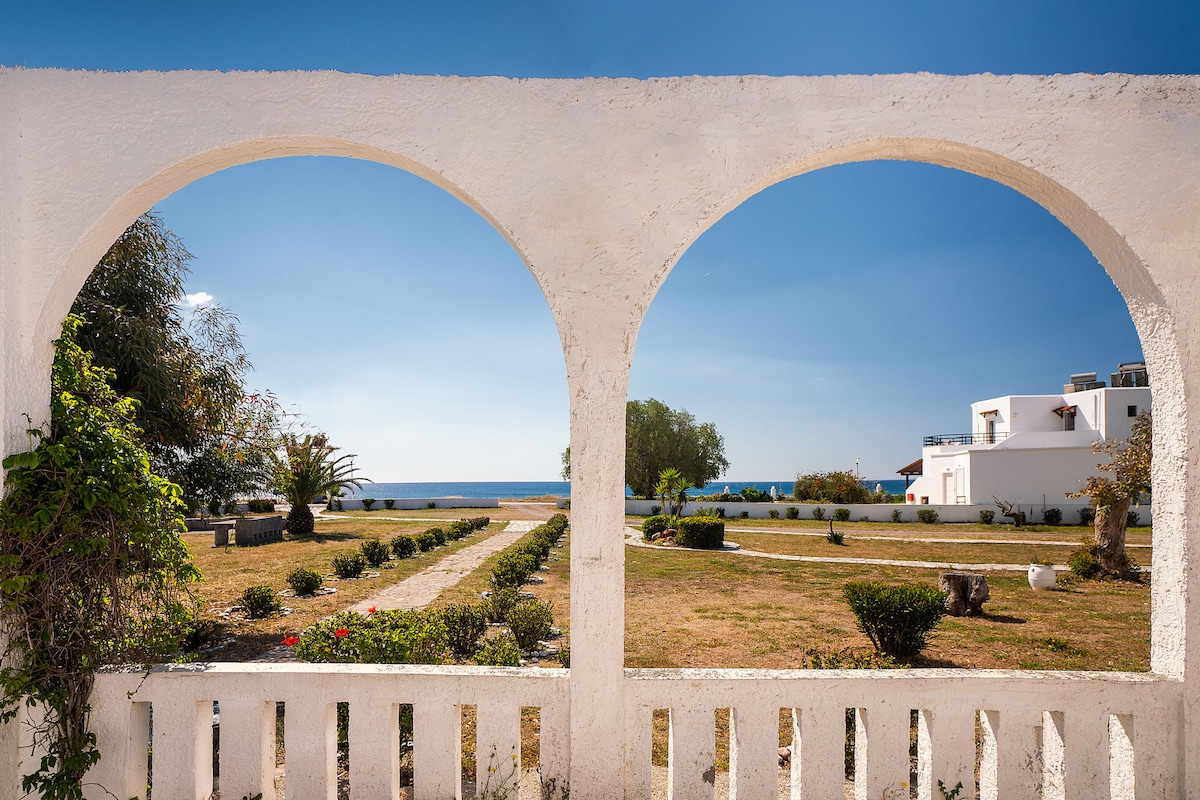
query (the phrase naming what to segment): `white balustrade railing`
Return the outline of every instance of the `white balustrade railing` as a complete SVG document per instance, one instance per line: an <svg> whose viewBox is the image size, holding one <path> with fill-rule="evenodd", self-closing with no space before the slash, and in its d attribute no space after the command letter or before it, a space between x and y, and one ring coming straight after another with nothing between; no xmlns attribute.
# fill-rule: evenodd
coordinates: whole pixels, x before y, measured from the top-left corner
<svg viewBox="0 0 1200 800"><path fill-rule="evenodd" d="M92 723L103 758L89 776L88 798L144 797L147 785L149 743L152 756L152 789L155 800L207 800L214 788L214 730L220 730L217 771L222 799L235 800L260 794L271 800L275 792L277 730L276 703L283 703L283 776L287 800L333 800L337 790L337 705L347 703L350 797L383 800L400 797L400 707L411 704L413 795L419 798L455 798L461 795L462 706L475 705L478 785L498 790L514 789L521 776L521 709L539 708L540 772L546 793L566 785L569 772L567 671L511 668L308 664L219 664L163 666L150 673L98 675L92 701Z"/></svg>
<svg viewBox="0 0 1200 800"><path fill-rule="evenodd" d="M957 797L991 799L1077 800L1169 798L1181 797L1182 684L1142 673L918 670L625 670L624 781L615 769L611 797L641 800L652 797L654 711L668 711L668 800L713 800L717 764L716 711L728 709L729 800L778 800L831 800L843 798L847 709L854 728L853 793L856 800L942 799L936 784L965 787ZM154 800L209 799L217 773L222 800L274 795L277 766L277 703L283 703L282 768L287 800L333 799L337 790L337 707L347 703L350 798L376 800L400 797L400 707L412 705L412 790L414 800L452 800L461 796L462 706L475 706L477 783L495 797L509 796L521 774L521 709L539 708L541 796L564 800L570 772L569 670L375 665L258 664L191 664L156 668L150 673L100 675L93 696L91 721L104 757L89 776L88 798L145 797L150 751ZM791 746L790 768L780 780L779 745ZM214 731L219 731L218 761L214 770Z"/></svg>
<svg viewBox="0 0 1200 800"><path fill-rule="evenodd" d="M845 790L846 711L852 708L855 732L853 780L855 800L919 797L941 799L938 780L950 790L962 782L961 800L975 796L977 774L981 800L1075 800L1178 797L1182 684L1144 674L938 670L918 669L885 671L831 670L626 670L625 798L650 798L653 711L669 711L668 799L710 800L714 797L716 709L729 709L729 795L732 800L775 800L779 797L777 747L790 745L790 800L842 800ZM787 724L781 741L781 710Z"/></svg>

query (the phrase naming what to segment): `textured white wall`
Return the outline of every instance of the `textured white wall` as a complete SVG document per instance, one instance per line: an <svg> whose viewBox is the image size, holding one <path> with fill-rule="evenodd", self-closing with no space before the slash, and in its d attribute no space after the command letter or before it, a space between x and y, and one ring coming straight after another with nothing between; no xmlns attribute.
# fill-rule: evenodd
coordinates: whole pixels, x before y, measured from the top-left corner
<svg viewBox="0 0 1200 800"><path fill-rule="evenodd" d="M1089 246L1127 299L1155 386L1155 518L1152 668L1177 678L1200 675L1200 638L1187 601L1200 595L1190 563L1196 550L1200 486L1188 465L1200 455L1200 422L1188 409L1200 390L1200 318L1194 276L1200 250L1200 77L1116 75L982 76L695 77L648 80L517 80L501 78L379 77L330 73L107 73L0 69L0 316L2 445L6 453L25 446L23 413L38 421L46 416L51 340L87 272L124 228L154 203L193 180L238 163L286 155L327 154L369 159L406 169L447 189L487 218L522 255L546 296L561 334L570 392L574 490L572 562L572 793L585 800L621 783L623 580L623 419L630 363L641 318L677 258L704 230L749 196L773 183L824 166L869 159L909 159L962 169L1012 186L1052 211ZM1200 711L1186 715L1185 740L1190 763L1200 764L1200 732L1191 734ZM1200 680L1184 686L1188 710L1200 703ZM1192 794L1200 795L1200 768L1190 774Z"/></svg>

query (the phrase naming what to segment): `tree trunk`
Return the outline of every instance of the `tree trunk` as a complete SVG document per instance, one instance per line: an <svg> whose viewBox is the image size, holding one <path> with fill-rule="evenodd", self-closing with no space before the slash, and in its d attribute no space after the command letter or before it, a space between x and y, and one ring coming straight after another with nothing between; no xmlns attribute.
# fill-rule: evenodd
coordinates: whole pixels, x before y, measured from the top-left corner
<svg viewBox="0 0 1200 800"><path fill-rule="evenodd" d="M1130 499L1124 498L1115 501L1111 506L1097 506L1094 523L1096 547L1096 555L1104 572L1109 575L1124 576L1129 573L1129 564L1125 548L1125 541Z"/></svg>

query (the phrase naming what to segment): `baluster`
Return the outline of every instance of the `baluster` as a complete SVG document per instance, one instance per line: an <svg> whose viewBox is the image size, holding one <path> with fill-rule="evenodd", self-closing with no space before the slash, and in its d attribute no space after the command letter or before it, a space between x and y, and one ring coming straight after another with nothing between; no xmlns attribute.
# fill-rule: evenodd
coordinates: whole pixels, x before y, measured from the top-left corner
<svg viewBox="0 0 1200 800"><path fill-rule="evenodd" d="M981 726L983 735L982 752L983 756L980 768L980 800L1004 800L1008 798L1035 797L1043 778L1042 761L1038 746L1039 724L1042 720L1042 712L1033 709L1011 707L1002 711L986 710L981 713Z"/></svg>
<svg viewBox="0 0 1200 800"><path fill-rule="evenodd" d="M414 800L453 800L461 797L461 706L442 698L413 703L414 725L413 757L414 761Z"/></svg>
<svg viewBox="0 0 1200 800"><path fill-rule="evenodd" d="M652 789L652 754L653 710L650 706L635 705L627 709L625 723L625 800L644 800L651 797ZM546 742L546 734L543 728L543 749Z"/></svg>
<svg viewBox="0 0 1200 800"><path fill-rule="evenodd" d="M374 698L366 691L352 691L350 697L348 734L350 771L350 789L353 797L375 800L396 800L399 796L400 786L399 756L400 736L399 719L400 703Z"/></svg>
<svg viewBox="0 0 1200 800"><path fill-rule="evenodd" d="M520 784L520 707L509 703L480 703L476 709L476 779L477 795L482 797L485 792L491 796L506 796Z"/></svg>
<svg viewBox="0 0 1200 800"><path fill-rule="evenodd" d="M1064 778L1065 762L1065 731L1064 716L1062 712L1044 712L1042 733L1043 773L1043 800L1065 800L1065 782Z"/></svg>
<svg viewBox="0 0 1200 800"><path fill-rule="evenodd" d="M212 700L190 700L185 696L175 701L153 702L153 788L156 796L175 799L192 798L196 800L207 800L213 789L212 750L212 731L213 709Z"/></svg>
<svg viewBox="0 0 1200 800"><path fill-rule="evenodd" d="M102 755L101 760L88 771L84 781L84 793L87 800L139 797L145 793L148 771L150 703L132 703L123 693L118 697L103 699L92 698L89 725L96 736L96 747ZM20 772L14 774L19 778Z"/></svg>
<svg viewBox="0 0 1200 800"><path fill-rule="evenodd" d="M1109 760L1110 749L1108 737L1109 714L1093 711L1073 710L1066 712L1065 758L1064 765L1066 796L1069 800L1096 800L1107 797L1109 792Z"/></svg>
<svg viewBox="0 0 1200 800"><path fill-rule="evenodd" d="M293 696L285 702L284 736L285 754L285 800L335 800L337 777L336 750L336 702L321 698L319 690L308 697Z"/></svg>
<svg viewBox="0 0 1200 800"><path fill-rule="evenodd" d="M715 741L714 710L710 708L671 708L670 713L669 738L669 757L667 800L711 800L714 796L715 774Z"/></svg>
<svg viewBox="0 0 1200 800"><path fill-rule="evenodd" d="M845 707L807 706L792 709L793 729L793 752L791 760L791 800L841 800L844 794L845 774Z"/></svg>
<svg viewBox="0 0 1200 800"><path fill-rule="evenodd" d="M1114 800L1135 800L1134 733L1133 717L1129 715L1114 715L1109 718L1109 755L1110 797Z"/></svg>
<svg viewBox="0 0 1200 800"><path fill-rule="evenodd" d="M569 706L564 698L555 698L552 702L540 707L540 767L543 796L551 800L560 800L568 786L570 770L570 749ZM649 765L649 745L647 744L646 764ZM646 730L648 736L650 729L648 722ZM649 788L643 797L649 797ZM627 766L626 776L630 775Z"/></svg>
<svg viewBox="0 0 1200 800"><path fill-rule="evenodd" d="M730 708L729 779L729 800L776 800L778 776L778 707L756 704Z"/></svg>
<svg viewBox="0 0 1200 800"><path fill-rule="evenodd" d="M276 703L250 698L242 698L220 700L220 783L222 795L226 797L252 797L260 793L269 797L274 791Z"/></svg>
<svg viewBox="0 0 1200 800"><path fill-rule="evenodd" d="M909 780L909 756L910 709L877 701L869 707L856 708L855 771L855 800L874 800L890 791L903 795Z"/></svg>
<svg viewBox="0 0 1200 800"><path fill-rule="evenodd" d="M963 788L960 797L973 796L975 752L974 737L976 714L975 710L956 705L918 711L918 800L940 799L942 795L935 793L939 779L950 792L961 782Z"/></svg>

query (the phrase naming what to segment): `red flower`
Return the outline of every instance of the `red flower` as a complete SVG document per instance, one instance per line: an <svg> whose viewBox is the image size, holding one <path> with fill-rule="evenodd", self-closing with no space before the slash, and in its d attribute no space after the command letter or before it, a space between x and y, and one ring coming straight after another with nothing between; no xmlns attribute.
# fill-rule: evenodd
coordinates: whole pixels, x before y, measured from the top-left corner
<svg viewBox="0 0 1200 800"><path fill-rule="evenodd" d="M377 611L377 607L375 606L371 606L368 610L368 614L375 614Z"/></svg>
<svg viewBox="0 0 1200 800"><path fill-rule="evenodd" d="M334 631L334 636L338 638L343 638L347 637L349 633L348 629L344 628L339 628Z"/></svg>
<svg viewBox="0 0 1200 800"><path fill-rule="evenodd" d="M295 636L289 636L285 638L281 642L284 646L292 647L299 643L299 639Z"/></svg>

